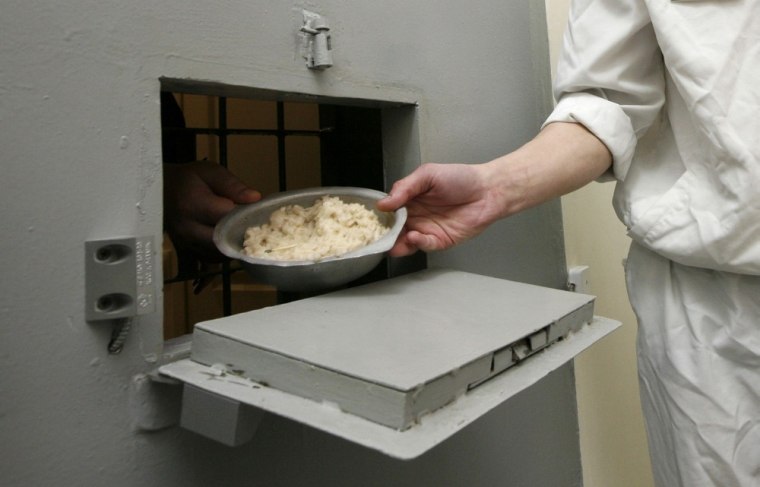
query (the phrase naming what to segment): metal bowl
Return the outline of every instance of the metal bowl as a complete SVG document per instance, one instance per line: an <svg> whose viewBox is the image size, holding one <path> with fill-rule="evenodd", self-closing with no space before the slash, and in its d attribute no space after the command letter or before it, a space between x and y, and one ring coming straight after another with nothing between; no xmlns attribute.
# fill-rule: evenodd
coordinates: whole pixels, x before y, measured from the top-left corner
<svg viewBox="0 0 760 487"><path fill-rule="evenodd" d="M340 286L361 277L376 267L394 244L406 220L406 209L402 208L392 213L379 212L374 204L387 195L382 192L366 188L346 187L319 187L278 193L268 196L256 203L237 207L217 223L213 236L214 243L223 255L237 260L255 281L276 286L279 290L293 292L317 292ZM359 203L377 214L382 224L389 227L389 231L375 242L342 255L317 260L283 261L257 258L246 255L243 250L244 234L249 227L262 225L268 222L272 213L282 206L298 204L305 207L313 205L316 200L325 195L337 196L347 203Z"/></svg>

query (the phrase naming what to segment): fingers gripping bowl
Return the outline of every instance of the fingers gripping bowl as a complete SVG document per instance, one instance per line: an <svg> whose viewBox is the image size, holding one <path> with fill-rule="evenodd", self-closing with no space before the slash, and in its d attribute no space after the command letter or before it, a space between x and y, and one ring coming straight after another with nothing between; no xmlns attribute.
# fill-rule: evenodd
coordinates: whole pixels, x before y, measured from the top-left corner
<svg viewBox="0 0 760 487"><path fill-rule="evenodd" d="M387 195L382 192L365 188L345 187L320 187L273 194L256 203L237 207L216 224L213 238L215 244L222 254L239 261L252 278L259 282L276 286L279 290L294 292L315 292L332 288L352 281L371 271L383 258L394 244L406 220L406 209L402 208L392 213L381 212L375 208L376 202ZM339 197L344 203L359 203L377 215L382 225L390 229L375 242L343 254L316 260L279 260L249 256L243 249L246 229L268 223L273 212L281 207L291 205L310 206L325 195Z"/></svg>

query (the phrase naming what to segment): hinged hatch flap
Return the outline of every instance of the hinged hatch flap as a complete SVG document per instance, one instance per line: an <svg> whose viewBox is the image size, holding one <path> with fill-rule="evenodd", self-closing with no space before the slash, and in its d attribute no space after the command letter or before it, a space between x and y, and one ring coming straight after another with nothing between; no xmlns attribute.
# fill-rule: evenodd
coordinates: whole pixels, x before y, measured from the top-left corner
<svg viewBox="0 0 760 487"><path fill-rule="evenodd" d="M489 390L488 397L498 400L465 407L465 418L456 419L461 428L475 418L470 415L484 407L486 411L530 385L615 328L618 323L593 317L593 297L458 271L435 269L199 324L195 328L190 363L168 364L160 372L219 394L219 385L237 383L237 388L246 391L238 400L312 425L350 439L366 427L389 439L400 433L416 437L423 426L485 394L479 390ZM221 366L226 372L224 381L202 370ZM342 421L323 423L324 417L337 413L347 416ZM365 425L353 433L344 429L346 421ZM377 447L377 440L354 440L360 443ZM421 442L431 447L431 442L440 432Z"/></svg>

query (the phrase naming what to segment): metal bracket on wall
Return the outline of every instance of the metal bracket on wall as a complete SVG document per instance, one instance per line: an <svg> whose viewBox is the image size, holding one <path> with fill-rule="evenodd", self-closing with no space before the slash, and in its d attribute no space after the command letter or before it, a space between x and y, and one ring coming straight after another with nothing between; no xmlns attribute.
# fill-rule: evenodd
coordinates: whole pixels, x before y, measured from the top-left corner
<svg viewBox="0 0 760 487"><path fill-rule="evenodd" d="M309 69L322 70L333 66L330 28L327 19L316 13L305 10L303 12L303 24L300 29L302 37L302 55L306 60L306 64Z"/></svg>
<svg viewBox="0 0 760 487"><path fill-rule="evenodd" d="M123 238L89 241L85 242L85 278L86 282L85 315L87 321L110 320L133 317L155 311L156 290L154 275L155 268L154 259L155 250L152 237L128 237Z"/></svg>

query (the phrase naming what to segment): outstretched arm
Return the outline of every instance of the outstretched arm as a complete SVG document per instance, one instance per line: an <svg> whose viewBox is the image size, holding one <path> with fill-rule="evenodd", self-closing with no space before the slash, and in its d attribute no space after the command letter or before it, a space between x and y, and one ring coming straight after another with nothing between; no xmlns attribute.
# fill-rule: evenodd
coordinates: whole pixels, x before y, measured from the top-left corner
<svg viewBox="0 0 760 487"><path fill-rule="evenodd" d="M511 153L484 164L426 164L394 184L388 197L377 203L381 211L391 211L406 205L408 213L407 224L390 253L395 256L410 255L418 250L431 251L449 248L477 235L495 221L535 206L579 188L599 177L610 167L612 160L610 152L603 143L580 124L570 123L554 123L547 125L533 140Z"/></svg>

